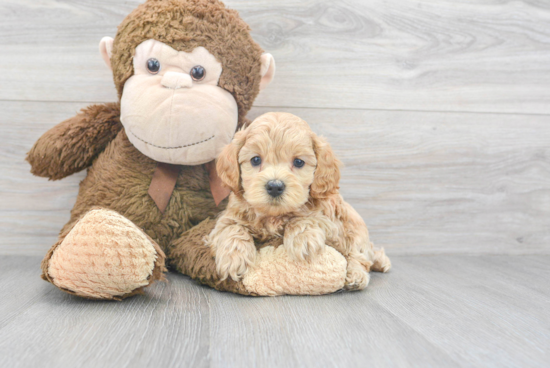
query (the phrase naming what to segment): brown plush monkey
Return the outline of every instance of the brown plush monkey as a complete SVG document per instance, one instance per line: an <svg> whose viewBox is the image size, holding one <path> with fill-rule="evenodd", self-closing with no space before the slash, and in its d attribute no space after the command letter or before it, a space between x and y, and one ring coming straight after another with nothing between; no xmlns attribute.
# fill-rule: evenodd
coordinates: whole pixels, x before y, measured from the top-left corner
<svg viewBox="0 0 550 368"><path fill-rule="evenodd" d="M107 65L112 69L120 102L91 106L46 132L31 149L27 157L33 173L56 181L88 167L88 174L82 182L70 220L62 229L58 241L48 252L42 264L43 278L63 290L81 297L118 300L137 293L154 281L162 279L166 260L169 266L217 289L249 294L280 294L295 290L278 285L265 288L266 273L259 268L254 272L262 277L243 282L219 281L212 256L201 240L212 229L216 215L225 208L228 190L222 187L212 163L224 146L230 142L236 130L247 122L245 117L258 93L273 79L275 68L273 57L263 52L250 36L248 25L235 12L216 0L148 0L133 11L120 25L115 39L101 39L100 50ZM334 267L328 272L315 270L316 265L305 266L293 280L298 284L301 277L318 279L321 286L301 293L322 293L335 291L342 286L345 267L340 254L333 254ZM282 267L268 272L289 272L283 259Z"/></svg>

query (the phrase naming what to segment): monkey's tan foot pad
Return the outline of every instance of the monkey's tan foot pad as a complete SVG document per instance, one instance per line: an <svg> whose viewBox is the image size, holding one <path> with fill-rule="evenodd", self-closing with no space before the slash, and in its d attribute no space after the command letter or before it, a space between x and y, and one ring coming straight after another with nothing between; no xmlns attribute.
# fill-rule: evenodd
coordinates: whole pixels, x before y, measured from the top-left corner
<svg viewBox="0 0 550 368"><path fill-rule="evenodd" d="M70 231L60 244L48 254L52 256L43 262L44 277L58 287L67 292L83 297L97 299L114 299L118 300L137 293L154 281L163 279L165 255L156 243L128 219L113 211L102 209L94 209L85 214Z"/></svg>
<svg viewBox="0 0 550 368"><path fill-rule="evenodd" d="M331 247L327 247L316 257L307 261L299 261L293 260L282 246L277 247L267 246L258 251L256 263L243 277L242 282L249 293L257 295L275 296L280 295L318 295L332 293L344 288L346 276L347 260L337 251Z"/></svg>

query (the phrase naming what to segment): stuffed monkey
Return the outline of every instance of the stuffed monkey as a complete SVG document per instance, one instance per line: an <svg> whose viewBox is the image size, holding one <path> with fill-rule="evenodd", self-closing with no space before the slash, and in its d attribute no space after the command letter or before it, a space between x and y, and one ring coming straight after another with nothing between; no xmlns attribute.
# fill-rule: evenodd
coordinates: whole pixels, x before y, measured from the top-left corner
<svg viewBox="0 0 550 368"><path fill-rule="evenodd" d="M58 240L48 252L42 263L42 277L65 292L87 298L119 300L140 292L154 281L164 279L165 265L218 289L251 295L302 294L318 294L336 291L343 286L346 262L338 252L327 252L323 264L294 265L273 243L268 251L259 252L258 265L243 281L220 280L215 271L214 259L202 240L213 228L216 215L225 208L229 190L222 185L213 163L222 148L232 140L235 131L247 123L246 115L259 91L266 87L275 75L274 57L263 52L250 36L250 29L234 10L230 10L217 0L149 0L139 6L120 23L115 39L104 37L100 43L100 52L112 73L120 102L90 106L45 133L26 155L34 175L57 180L84 169L88 169L86 178L81 182L78 196L69 221L62 229ZM293 276L273 285L271 276L289 273ZM305 279L310 280L307 287L302 286Z"/></svg>

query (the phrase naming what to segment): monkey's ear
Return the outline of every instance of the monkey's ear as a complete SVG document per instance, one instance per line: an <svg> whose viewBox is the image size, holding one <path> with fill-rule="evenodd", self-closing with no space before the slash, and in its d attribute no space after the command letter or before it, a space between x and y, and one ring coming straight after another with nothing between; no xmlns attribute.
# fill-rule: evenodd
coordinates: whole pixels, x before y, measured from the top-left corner
<svg viewBox="0 0 550 368"><path fill-rule="evenodd" d="M99 50L102 57L104 61L108 68L112 70L111 61L112 51L114 39L110 37L103 37L100 42L99 46Z"/></svg>
<svg viewBox="0 0 550 368"><path fill-rule="evenodd" d="M261 72L260 91L264 89L274 78L275 74L275 61L272 55L267 53L261 55Z"/></svg>
<svg viewBox="0 0 550 368"><path fill-rule="evenodd" d="M239 153L242 147L244 146L248 129L246 129L236 133L232 142L224 148L219 156L217 157L216 168L218 175L224 184L231 189L237 196L240 192L241 187L240 182L240 166L238 160Z"/></svg>
<svg viewBox="0 0 550 368"><path fill-rule="evenodd" d="M336 157L328 142L323 137L313 136L313 145L317 160L317 166L314 175L314 180L310 188L310 195L314 198L325 198L339 188L340 170L341 162Z"/></svg>

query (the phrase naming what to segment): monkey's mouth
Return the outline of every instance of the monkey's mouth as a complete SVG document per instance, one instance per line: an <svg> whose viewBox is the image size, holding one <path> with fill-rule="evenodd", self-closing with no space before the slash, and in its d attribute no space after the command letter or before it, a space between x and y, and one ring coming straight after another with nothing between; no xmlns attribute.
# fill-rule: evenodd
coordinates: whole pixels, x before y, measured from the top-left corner
<svg viewBox="0 0 550 368"><path fill-rule="evenodd" d="M200 141L183 145L177 146L162 146L154 144L143 139L130 130L130 133L136 138L146 144L157 148L164 149L179 149L197 145L211 140L215 138L215 134L210 137Z"/></svg>

